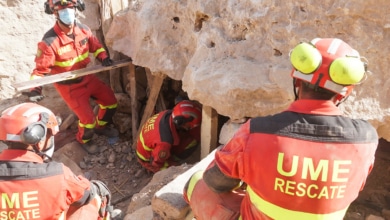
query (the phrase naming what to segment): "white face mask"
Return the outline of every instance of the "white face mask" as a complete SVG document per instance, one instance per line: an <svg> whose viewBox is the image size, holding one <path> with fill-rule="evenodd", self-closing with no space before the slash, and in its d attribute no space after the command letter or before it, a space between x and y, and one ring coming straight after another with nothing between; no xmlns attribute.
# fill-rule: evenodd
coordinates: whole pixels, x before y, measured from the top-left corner
<svg viewBox="0 0 390 220"><path fill-rule="evenodd" d="M70 25L74 23L75 19L75 11L77 11L73 8L66 8L64 9L58 10L58 13L60 21L67 25Z"/></svg>

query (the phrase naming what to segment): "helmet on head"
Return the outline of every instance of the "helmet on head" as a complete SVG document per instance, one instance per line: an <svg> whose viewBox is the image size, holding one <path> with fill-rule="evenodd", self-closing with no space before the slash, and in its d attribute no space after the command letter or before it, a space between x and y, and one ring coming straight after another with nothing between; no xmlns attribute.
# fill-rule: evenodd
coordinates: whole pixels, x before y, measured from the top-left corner
<svg viewBox="0 0 390 220"><path fill-rule="evenodd" d="M82 1L84 0L47 0L44 5L45 9L45 13L49 14L53 14L55 10L59 10L65 8L71 7L75 7L80 11L84 11L85 9L85 3Z"/></svg>
<svg viewBox="0 0 390 220"><path fill-rule="evenodd" d="M55 115L48 109L44 107L34 103L22 103L8 108L1 113L0 120L0 140L7 141L25 143L23 144L38 146L40 152L44 146L39 146L41 141L45 141L48 135L53 136L58 133L59 129L57 120Z"/></svg>
<svg viewBox="0 0 390 220"><path fill-rule="evenodd" d="M316 38L308 43L300 43L290 51L290 60L293 67L293 70L291 74L294 79L298 79L312 84L314 88L320 87L333 92L338 95L337 99L340 100L347 96L352 92L354 85L359 84L366 76L367 68L367 64L363 62L358 52L342 40L335 38Z"/></svg>
<svg viewBox="0 0 390 220"><path fill-rule="evenodd" d="M173 122L178 126L186 129L187 130L191 129L195 127L200 126L202 118L202 114L201 109L196 103L188 100L185 100L181 101L173 108L172 115Z"/></svg>

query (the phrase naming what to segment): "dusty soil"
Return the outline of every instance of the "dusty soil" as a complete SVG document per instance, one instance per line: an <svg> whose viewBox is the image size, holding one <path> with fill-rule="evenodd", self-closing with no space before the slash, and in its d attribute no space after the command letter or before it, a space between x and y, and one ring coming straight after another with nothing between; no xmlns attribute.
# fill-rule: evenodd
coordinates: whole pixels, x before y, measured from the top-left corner
<svg viewBox="0 0 390 220"><path fill-rule="evenodd" d="M120 209L125 213L131 201L133 195L141 191L141 189L147 185L153 176L154 175L139 165L135 156L135 152L131 146L132 144L125 135L120 135L117 140L109 139L103 136L99 136L95 135L93 140L99 150L97 153L84 156L82 161L78 163L84 175L89 179L93 179L103 181L109 187L112 194L112 201L111 203L115 208ZM62 131L56 141L56 149L60 149L64 144L76 141L75 140L74 135L77 130L74 128L63 132Z"/></svg>

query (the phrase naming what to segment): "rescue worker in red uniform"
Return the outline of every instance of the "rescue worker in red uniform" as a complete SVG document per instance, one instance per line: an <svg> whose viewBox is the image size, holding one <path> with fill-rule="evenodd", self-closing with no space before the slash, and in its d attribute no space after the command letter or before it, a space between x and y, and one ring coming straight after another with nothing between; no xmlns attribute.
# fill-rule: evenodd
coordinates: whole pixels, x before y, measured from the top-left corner
<svg viewBox="0 0 390 220"><path fill-rule="evenodd" d="M220 219L268 220L273 219L300 220L305 219L342 220L350 204L355 200L365 184L366 179L373 167L378 138L376 130L366 121L359 119L352 119L342 115L337 106L350 94L354 86L362 82L366 77L367 67L360 57L359 53L342 40L335 38L317 38L309 42L300 43L290 52L290 60L293 66L292 74L296 99L286 111L270 116L252 118L242 125L229 142L215 153L215 159L203 173L199 171L191 177L184 189L184 197L189 203L197 220ZM226 206L220 201L222 196L227 200L227 193L232 200L241 204L239 210L232 206ZM236 193L240 184L245 190L243 196Z"/></svg>
<svg viewBox="0 0 390 220"><path fill-rule="evenodd" d="M46 32L41 42L38 43L38 51L35 58L36 67L31 74L31 79L36 79L49 75L58 74L63 72L76 70L84 68L90 63L90 53L105 66L112 65L112 61L108 56L103 47L87 26L75 21L76 8L79 10L84 10L84 3L80 0L49 0L46 4L45 12L54 14L56 18L56 22L53 28ZM118 136L118 131L107 125L112 124L112 119L117 107L117 101L113 91L95 75L91 74L79 78L57 82L54 86L68 106L77 116L79 120L78 131L76 138L80 143L84 144L88 142L92 139L94 133L110 137L114 137ZM44 97L42 94L42 87L36 87L25 93L33 103L39 101ZM97 116L94 114L93 109L90 104L90 98L98 104L99 108Z"/></svg>
<svg viewBox="0 0 390 220"><path fill-rule="evenodd" d="M153 172L159 171L173 165L178 165L180 161L189 157L197 148L200 142L201 109L197 102L186 100L182 100L176 104L173 110L166 110L156 114L148 119L143 126L137 141L137 149L136 151L140 164L147 169Z"/></svg>
<svg viewBox="0 0 390 220"><path fill-rule="evenodd" d="M82 176L76 176L66 165L50 160L54 150L54 136L59 130L55 115L48 109L35 103L23 103L8 108L1 113L0 120L0 140L7 144L8 148L0 152L0 190L1 194L0 219L65 219L69 220L90 219L109 219L113 208L110 204L111 195L107 187L103 182L96 180L89 181Z"/></svg>

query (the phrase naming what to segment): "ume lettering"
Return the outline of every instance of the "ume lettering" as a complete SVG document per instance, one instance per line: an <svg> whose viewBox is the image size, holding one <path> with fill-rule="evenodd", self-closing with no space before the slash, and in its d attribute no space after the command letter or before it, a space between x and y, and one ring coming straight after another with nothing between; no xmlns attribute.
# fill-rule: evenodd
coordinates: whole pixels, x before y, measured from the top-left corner
<svg viewBox="0 0 390 220"><path fill-rule="evenodd" d="M39 219L40 217L38 197L38 191L30 191L26 192L14 193L7 194L9 193L1 193L0 216L0 220L11 219Z"/></svg>
<svg viewBox="0 0 390 220"><path fill-rule="evenodd" d="M277 173L282 176L275 178L274 186L274 190L294 196L322 199L321 198L329 199L336 198L343 198L346 186L345 183L348 182L348 174L350 171L350 167L352 163L350 160L319 160L316 165L313 158L305 157L301 157L297 155L293 155L292 158L285 158L285 154L280 152L278 155L277 166ZM285 161L290 161L290 166L288 167Z"/></svg>

